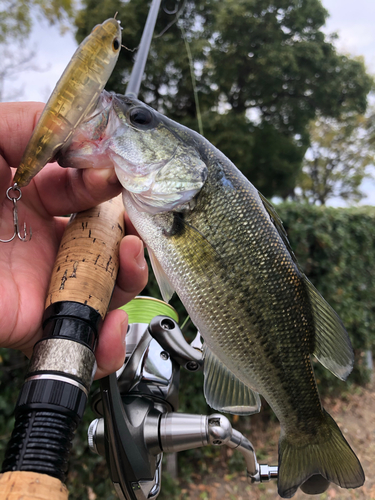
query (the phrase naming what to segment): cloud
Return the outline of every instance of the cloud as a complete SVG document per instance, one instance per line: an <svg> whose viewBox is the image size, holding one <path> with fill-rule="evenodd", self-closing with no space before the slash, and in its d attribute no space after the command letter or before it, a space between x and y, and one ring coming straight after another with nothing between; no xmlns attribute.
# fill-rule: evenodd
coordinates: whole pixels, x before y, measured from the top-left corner
<svg viewBox="0 0 375 500"><path fill-rule="evenodd" d="M348 53L355 56L364 56L369 71L375 73L375 32L374 28L375 10L375 2L370 0L356 0L354 3L353 0L322 0L323 5L328 11L330 16L327 20L326 26L323 30L327 33L337 32L339 36L336 46L340 52Z"/></svg>

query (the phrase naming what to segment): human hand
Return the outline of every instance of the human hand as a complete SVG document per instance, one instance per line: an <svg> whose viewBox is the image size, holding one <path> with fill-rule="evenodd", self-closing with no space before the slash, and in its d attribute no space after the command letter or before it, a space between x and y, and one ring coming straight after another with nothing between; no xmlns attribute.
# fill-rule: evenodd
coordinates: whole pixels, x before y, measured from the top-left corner
<svg viewBox="0 0 375 500"><path fill-rule="evenodd" d="M122 191L113 169L99 170L90 169L84 170L64 169L53 163L46 166L22 191L22 199L18 204L20 226L25 221L32 227L33 239L25 244L16 238L10 243L0 243L0 347L19 349L30 358L34 344L42 337L41 323L50 277L61 239L68 221L64 215L88 209L116 196ZM100 333L98 345L95 353L98 365L96 379L113 372L121 366L125 357L125 337L127 329L127 316L124 311L116 309L136 296L147 283L147 267L144 257L143 243L135 234L131 226L127 225L126 235L120 244L120 264L119 273L110 306L111 311L107 314ZM14 172L44 106L42 103L0 103L0 239L8 239L13 233L13 205L6 196L6 189L12 185Z"/></svg>

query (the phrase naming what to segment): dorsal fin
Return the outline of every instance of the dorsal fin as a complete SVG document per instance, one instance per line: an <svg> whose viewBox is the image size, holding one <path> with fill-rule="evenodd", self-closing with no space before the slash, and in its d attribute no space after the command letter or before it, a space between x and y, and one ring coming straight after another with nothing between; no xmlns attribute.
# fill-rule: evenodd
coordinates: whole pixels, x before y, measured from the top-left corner
<svg viewBox="0 0 375 500"><path fill-rule="evenodd" d="M288 237L282 222L274 207L262 194L258 192L258 194L271 220L278 232L290 255L292 259L299 269L300 268L294 253L289 242Z"/></svg>
<svg viewBox="0 0 375 500"><path fill-rule="evenodd" d="M340 318L332 308L319 293L309 280L303 275L313 312L315 328L315 347L313 353L323 366L324 366L340 379L345 380L352 370L354 360L354 356L350 340L347 332Z"/></svg>
<svg viewBox="0 0 375 500"><path fill-rule="evenodd" d="M272 205L264 196L259 193L260 198L271 220L283 241L292 259L300 271L305 282L313 312L315 328L315 342L314 355L322 364L336 376L342 380L346 379L352 369L354 359L353 352L350 340L346 330L337 314L319 293L303 273L292 250L285 230L281 220Z"/></svg>

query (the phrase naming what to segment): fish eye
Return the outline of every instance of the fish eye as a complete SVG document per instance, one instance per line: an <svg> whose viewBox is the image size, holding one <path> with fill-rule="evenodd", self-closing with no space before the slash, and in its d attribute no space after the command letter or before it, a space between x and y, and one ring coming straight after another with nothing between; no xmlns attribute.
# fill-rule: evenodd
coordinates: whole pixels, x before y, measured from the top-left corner
<svg viewBox="0 0 375 500"><path fill-rule="evenodd" d="M149 125L152 121L153 117L151 111L146 108L140 107L136 108L134 108L130 110L129 117L130 121L133 125L138 126L145 126Z"/></svg>
<svg viewBox="0 0 375 500"><path fill-rule="evenodd" d="M113 41L113 47L116 52L120 47L120 43L118 39L116 37Z"/></svg>

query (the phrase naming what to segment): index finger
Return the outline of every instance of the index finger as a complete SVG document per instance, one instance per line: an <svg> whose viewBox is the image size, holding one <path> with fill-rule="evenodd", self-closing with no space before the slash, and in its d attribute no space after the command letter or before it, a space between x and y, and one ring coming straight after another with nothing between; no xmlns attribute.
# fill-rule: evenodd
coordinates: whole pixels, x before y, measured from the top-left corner
<svg viewBox="0 0 375 500"><path fill-rule="evenodd" d="M51 215L60 215L84 210L103 202L115 196L120 192L121 188L112 168L105 171L76 171L76 169L64 169L55 164L49 164L48 170L37 175L38 191L45 209ZM44 108L44 104L36 102L17 102L13 103L0 103L0 186L5 187L11 186L12 173L9 167L17 168L30 138ZM26 201L26 194L32 187L27 186L24 192ZM1 189L0 200L5 194ZM30 185L36 186L34 179Z"/></svg>
<svg viewBox="0 0 375 500"><path fill-rule="evenodd" d="M44 103L36 102L15 102L13 103L0 103L0 154L5 160L8 165L12 167L17 167L28 142L45 105Z"/></svg>
<svg viewBox="0 0 375 500"><path fill-rule="evenodd" d="M9 167L17 167L35 126L44 107L44 103L34 102L18 102L12 103L8 102L6 103L0 103L0 184L3 188L11 186L12 176L12 172ZM0 199L2 200L6 193L1 188Z"/></svg>

